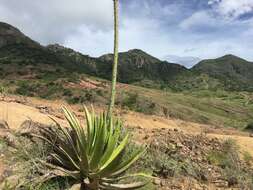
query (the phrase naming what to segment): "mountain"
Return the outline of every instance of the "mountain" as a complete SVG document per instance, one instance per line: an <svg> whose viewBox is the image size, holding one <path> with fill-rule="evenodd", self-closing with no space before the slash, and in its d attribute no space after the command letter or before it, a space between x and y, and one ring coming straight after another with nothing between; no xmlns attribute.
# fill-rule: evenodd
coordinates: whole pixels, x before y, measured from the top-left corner
<svg viewBox="0 0 253 190"><path fill-rule="evenodd" d="M3 46L8 46L20 44L25 44L31 47L38 47L39 45L38 43L32 40L23 34L21 31L14 27L6 23L0 22L0 48L5 47Z"/></svg>
<svg viewBox="0 0 253 190"><path fill-rule="evenodd" d="M10 79L18 79L19 77L24 78L34 78L39 76L37 75L42 75L47 72L53 72L58 69L62 67L60 64L61 60L57 55L47 49L23 34L20 30L8 24L0 22L0 66L1 64L0 71L0 77Z"/></svg>
<svg viewBox="0 0 253 190"><path fill-rule="evenodd" d="M179 63L188 68L194 67L193 66L201 61L201 59L197 57L189 56L182 56L172 55L168 55L164 57L164 59L170 62L177 63Z"/></svg>
<svg viewBox="0 0 253 190"><path fill-rule="evenodd" d="M199 73L204 73L212 77L220 80L224 85L226 89L233 90L245 90L252 91L253 89L253 63L247 61L243 59L233 55L226 55L224 56L216 59L212 59L204 60L199 63L192 68L192 71Z"/></svg>
<svg viewBox="0 0 253 190"><path fill-rule="evenodd" d="M91 57L88 55L84 55L79 52L77 52L70 48L67 48L58 44L51 44L46 47L50 52L55 54L60 60L61 65L66 68L73 70L77 72L80 72L93 75L98 75L97 64L103 64L96 58ZM69 65L67 64L68 62L69 64Z"/></svg>
<svg viewBox="0 0 253 190"><path fill-rule="evenodd" d="M22 78L44 78L54 74L60 77L62 75L66 76L68 72L72 72L83 73L107 79L111 78L112 65L113 61L113 55L109 53L98 58L94 58L75 51L72 49L64 47L58 44L49 45L45 47L26 36L20 31L11 25L4 23L0 23L0 61L2 73L1 76L10 79L18 76ZM148 80L160 83L171 81L176 76L188 70L185 67L160 60L152 56L141 50L135 49L125 52L119 53L118 79L120 82L129 83L140 82L144 80Z"/></svg>
<svg viewBox="0 0 253 190"><path fill-rule="evenodd" d="M182 65L160 60L139 49L135 49L119 53L118 76L118 80L123 83L134 84L154 88L169 88L177 91L206 89L213 90L221 89L241 91L244 90L249 91L253 91L253 63L232 55L227 55L220 58L201 61L191 69L188 69ZM68 78L75 81L78 80L79 74L86 74L106 79L110 79L112 70L113 58L113 54L107 54L97 58L88 56L69 48L64 47L58 44L43 46L29 38L16 28L8 24L0 22L0 79L18 80L19 79L41 79L45 81L49 79L55 80L62 78Z"/></svg>
<svg viewBox="0 0 253 190"><path fill-rule="evenodd" d="M135 49L125 52L119 53L119 60L118 75L119 81L127 83L131 83L139 81L146 80L160 81L167 82L183 72L187 71L186 68L178 64L169 63L165 61L161 61L154 57L141 50ZM113 61L113 54L102 55L99 59L103 62L105 62L112 66ZM108 68L107 71L111 71L111 68ZM105 74L107 75L110 73L108 72Z"/></svg>

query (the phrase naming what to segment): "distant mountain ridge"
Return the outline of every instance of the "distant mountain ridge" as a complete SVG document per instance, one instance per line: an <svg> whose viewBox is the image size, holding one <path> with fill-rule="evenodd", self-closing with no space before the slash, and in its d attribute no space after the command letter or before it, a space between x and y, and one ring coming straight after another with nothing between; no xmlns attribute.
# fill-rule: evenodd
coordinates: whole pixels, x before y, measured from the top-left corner
<svg viewBox="0 0 253 190"><path fill-rule="evenodd" d="M235 90L242 90L240 89L248 90L252 91L253 89L253 63L252 63L241 58L233 55L225 55L225 56L215 59L204 60L199 63L192 68L193 71L197 71L199 73L204 73L210 76L218 79L224 83L227 88Z"/></svg>
<svg viewBox="0 0 253 190"><path fill-rule="evenodd" d="M176 90L210 89L215 90L221 88L228 90L247 91L253 91L253 63L232 55L227 55L220 58L200 61L197 65L190 69L178 64L160 60L139 49L134 49L126 52L119 53L118 79L120 82L141 85L152 87L161 88L170 88ZM113 60L113 54L107 54L96 58L88 56L69 48L64 47L58 44L43 46L26 36L16 28L8 24L0 22L0 79L33 78L39 78L46 75L56 73L60 78L62 72L66 75L73 72L78 73L83 73L99 77L110 80Z"/></svg>

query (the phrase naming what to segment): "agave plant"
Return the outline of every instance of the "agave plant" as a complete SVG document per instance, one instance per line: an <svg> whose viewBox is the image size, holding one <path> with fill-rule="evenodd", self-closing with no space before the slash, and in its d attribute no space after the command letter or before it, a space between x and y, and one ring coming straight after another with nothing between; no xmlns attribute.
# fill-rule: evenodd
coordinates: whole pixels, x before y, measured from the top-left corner
<svg viewBox="0 0 253 190"><path fill-rule="evenodd" d="M47 163L54 171L59 171L53 173L60 173L59 175L72 178L75 182L81 184L81 189L89 189L93 190L104 189L135 189L143 187L146 183L144 182L137 182L126 184L120 183L122 180L139 176L143 177L147 177L147 175L143 173L139 173L130 175L125 174L126 170L143 154L143 151L137 151L126 160L124 153L129 137L127 134L120 143L119 141L122 123L118 120L114 121L112 117L108 118L106 114L104 113L99 116L96 116L93 110L91 114L85 107L86 127L80 123L80 122L72 112L65 108L63 110L70 129L62 127L58 124L59 128L58 134L49 130L44 129L44 134L42 138L53 146L52 160Z"/></svg>

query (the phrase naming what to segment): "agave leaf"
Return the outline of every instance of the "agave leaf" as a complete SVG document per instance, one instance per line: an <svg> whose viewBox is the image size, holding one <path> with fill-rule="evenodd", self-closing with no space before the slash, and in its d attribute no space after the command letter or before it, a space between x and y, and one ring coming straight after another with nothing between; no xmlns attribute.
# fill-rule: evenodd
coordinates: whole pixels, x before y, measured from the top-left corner
<svg viewBox="0 0 253 190"><path fill-rule="evenodd" d="M92 142L92 138L93 134L92 135L93 131L93 125L94 127L93 122L93 118L90 114L86 106L84 106L86 120L87 130L87 137L88 147L90 147Z"/></svg>
<svg viewBox="0 0 253 190"><path fill-rule="evenodd" d="M122 152L126 145L127 144L129 135L127 135L120 144L113 152L109 158L101 168L101 170L105 169L118 155Z"/></svg>
<svg viewBox="0 0 253 190"><path fill-rule="evenodd" d="M82 140L81 139L83 140L78 142L82 144L82 146L82 147L86 147L86 136L82 136L84 135L81 130L82 130L82 128L79 122L73 113L70 112L67 108L63 108L64 113L65 117L67 120L69 124L72 129L76 134L78 138L78 140ZM81 143L85 143L83 144Z"/></svg>
<svg viewBox="0 0 253 190"><path fill-rule="evenodd" d="M111 190L129 190L136 189L144 187L147 183L148 182L134 182L136 183L121 184L117 184L105 183L101 183L101 187L102 189Z"/></svg>
<svg viewBox="0 0 253 190"><path fill-rule="evenodd" d="M61 147L59 148L66 157L71 163L74 167L76 167L77 170L81 170L80 169L78 162L77 162L71 157L72 155L65 151L64 148Z"/></svg>
<svg viewBox="0 0 253 190"><path fill-rule="evenodd" d="M132 156L127 161L123 162L117 167L116 167L114 171L111 171L111 175L109 176L117 176L123 173L124 172L136 161L144 154L145 150L141 151L136 151L136 153Z"/></svg>
<svg viewBox="0 0 253 190"><path fill-rule="evenodd" d="M113 124L114 123L110 123L110 131L108 139L108 144L107 144L105 152L102 158L101 159L100 166L101 164L101 166L105 164L105 163L109 158L112 154L115 149L116 145L117 145L120 134L120 128L117 128L117 125L116 128L113 132L112 126Z"/></svg>
<svg viewBox="0 0 253 190"><path fill-rule="evenodd" d="M101 118L99 124L100 122L100 130L98 132L96 142L94 148L94 150L90 164L90 166L91 170L96 169L97 169L99 165L98 165L100 160L102 156L104 151L106 130L106 126L104 126L105 122L106 122L104 117L99 117Z"/></svg>
<svg viewBox="0 0 253 190"><path fill-rule="evenodd" d="M87 149L88 145L87 145L85 133L82 127L75 116L75 115L68 111L68 109L64 108L63 109L63 110L65 114L66 119L68 120L69 124L74 132L75 132L77 136L77 140L79 144L80 152L81 163L82 171L84 171L84 168L87 168L87 172L89 170L89 166L87 153Z"/></svg>
<svg viewBox="0 0 253 190"><path fill-rule="evenodd" d="M96 127L96 117L95 112L93 107L92 107L91 122L92 122L91 125L90 130L90 134L89 149L89 155L91 155L93 146L94 146L94 143L96 135L97 128Z"/></svg>
<svg viewBox="0 0 253 190"><path fill-rule="evenodd" d="M151 178L149 179L154 178L154 179L156 178L152 176L145 173L136 173L134 174L129 174L124 176L112 178L102 178L102 182L112 183L113 182L118 181L129 178L138 177L140 177Z"/></svg>
<svg viewBox="0 0 253 190"><path fill-rule="evenodd" d="M121 145L118 145L110 156L107 160L104 165L100 167L100 169L97 173L96 175L103 177L105 177L108 173L112 173L109 171L114 171L118 164L117 160L118 161L120 159L121 153L124 149L128 141L128 134L124 139L120 144Z"/></svg>
<svg viewBox="0 0 253 190"><path fill-rule="evenodd" d="M61 174L61 176L69 176L75 179L81 179L80 173L77 171L70 171L61 167L48 163L49 162L40 161L41 163L49 168L53 169L54 171L58 171L66 174L67 175Z"/></svg>
<svg viewBox="0 0 253 190"><path fill-rule="evenodd" d="M67 138L64 140L67 140L68 144L72 146L69 148L73 149L73 150L75 154L75 155L78 159L79 160L81 159L79 155L78 150L77 150L75 145L76 145L77 142L72 141L77 139L73 139L73 138L69 132L63 127L60 127L60 128L62 132L65 136ZM67 143L66 146L68 146Z"/></svg>

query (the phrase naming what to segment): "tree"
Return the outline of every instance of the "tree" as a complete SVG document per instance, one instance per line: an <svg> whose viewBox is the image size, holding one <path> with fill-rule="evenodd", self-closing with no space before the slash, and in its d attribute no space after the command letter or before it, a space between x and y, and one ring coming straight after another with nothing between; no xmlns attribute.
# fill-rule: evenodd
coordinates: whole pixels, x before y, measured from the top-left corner
<svg viewBox="0 0 253 190"><path fill-rule="evenodd" d="M110 117L112 114L114 106L116 93L116 88L117 76L118 58L118 47L119 25L119 0L113 0L114 6L114 57L113 64L112 77L111 90L111 94L110 103L108 109L108 116Z"/></svg>

